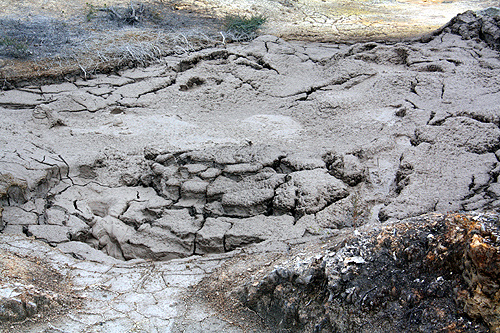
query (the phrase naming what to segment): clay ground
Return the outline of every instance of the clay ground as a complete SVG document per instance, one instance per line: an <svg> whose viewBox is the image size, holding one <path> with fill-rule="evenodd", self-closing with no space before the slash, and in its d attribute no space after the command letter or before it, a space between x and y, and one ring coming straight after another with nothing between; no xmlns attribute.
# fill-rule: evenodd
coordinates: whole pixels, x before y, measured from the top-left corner
<svg viewBox="0 0 500 333"><path fill-rule="evenodd" d="M116 26L105 17L86 18L89 8L75 1L60 7L58 2L23 8L2 2L18 18L30 12L36 24L40 13L60 20L78 17L81 25L96 24L99 29L109 28L114 37L134 34L139 50L119 43L120 66L99 74L94 60L83 66L80 58L51 58L48 66L32 71L45 60L26 53L26 58L6 56L1 61L6 89L0 93L0 159L2 219L1 249L32 258L42 258L72 281L76 297L83 305L56 319L15 326L6 330L103 331L225 331L261 330L259 321L238 321L215 311L202 302L185 301L185 292L236 253L281 253L312 240L374 227L386 222L431 212L470 210L499 210L498 159L500 154L498 52L479 39L467 39L449 30L423 40L406 40L416 26L410 21L403 41L319 42L329 18L306 24L311 15L300 1L280 2L231 2L231 8L217 2L189 2L156 3L162 10L183 13L174 26L189 25L183 33L169 32L174 52L143 60L148 66L134 66L141 46L158 46L145 37L150 21L140 28ZM223 44L218 38L221 13L231 12L256 13L265 8L270 16L263 32L302 40L289 40L265 34L249 42ZM345 16L350 32L378 24L362 22L373 16L356 13ZM28 292L9 279L2 288L2 296L14 298ZM299 35L286 23L272 18L298 16L303 24ZM180 43L194 21L197 28L213 24L213 28ZM71 47L89 44L85 30L80 34L66 36ZM105 45L110 33L97 32L102 38L89 52ZM427 8L450 6L459 3L411 4ZM58 51L59 44L45 44L48 53ZM29 50L15 46L5 51L23 53ZM394 26L380 23L389 36ZM441 24L430 20L425 32ZM29 75L35 75L38 81L29 82ZM168 239L175 249L164 245ZM65 66L53 67L58 60Z"/></svg>

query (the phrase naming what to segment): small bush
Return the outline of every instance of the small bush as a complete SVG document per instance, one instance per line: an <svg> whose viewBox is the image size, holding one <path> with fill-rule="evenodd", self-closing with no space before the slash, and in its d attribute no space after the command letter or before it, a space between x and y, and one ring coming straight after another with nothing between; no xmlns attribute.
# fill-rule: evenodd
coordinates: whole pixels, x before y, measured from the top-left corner
<svg viewBox="0 0 500 333"><path fill-rule="evenodd" d="M4 55L9 57L18 58L27 58L30 54L28 47L23 41L20 41L15 38L4 37L0 39L0 55Z"/></svg>
<svg viewBox="0 0 500 333"><path fill-rule="evenodd" d="M232 35L233 39L238 41L247 40L251 40L257 36L257 30L265 23L267 19L261 15L257 15L249 17L231 15L227 15L224 20L225 30Z"/></svg>

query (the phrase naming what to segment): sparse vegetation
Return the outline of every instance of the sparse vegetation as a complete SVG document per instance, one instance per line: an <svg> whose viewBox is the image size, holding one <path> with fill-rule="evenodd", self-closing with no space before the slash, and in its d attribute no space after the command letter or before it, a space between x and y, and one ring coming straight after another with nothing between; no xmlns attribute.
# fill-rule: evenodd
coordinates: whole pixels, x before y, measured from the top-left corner
<svg viewBox="0 0 500 333"><path fill-rule="evenodd" d="M28 47L25 43L14 38L6 37L2 37L4 38L0 38L0 54L4 54L10 57L17 58L25 58L30 55Z"/></svg>
<svg viewBox="0 0 500 333"><path fill-rule="evenodd" d="M89 22L94 18L97 12L97 10L95 6L87 2L86 4L87 8L86 21Z"/></svg>
<svg viewBox="0 0 500 333"><path fill-rule="evenodd" d="M237 15L227 15L224 20L225 29L228 33L232 35L232 39L238 41L249 40L254 39L257 35L257 30L268 20L262 15L256 15L248 17Z"/></svg>

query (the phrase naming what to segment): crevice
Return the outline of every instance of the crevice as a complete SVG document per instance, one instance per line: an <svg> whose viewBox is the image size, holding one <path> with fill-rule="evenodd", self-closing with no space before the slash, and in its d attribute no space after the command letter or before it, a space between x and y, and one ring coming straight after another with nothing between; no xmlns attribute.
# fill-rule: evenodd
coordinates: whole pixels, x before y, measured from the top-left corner
<svg viewBox="0 0 500 333"><path fill-rule="evenodd" d="M429 118L426 124L429 125L430 123L434 118L436 114L436 112L435 111L431 111Z"/></svg>
<svg viewBox="0 0 500 333"><path fill-rule="evenodd" d="M219 50L215 50L207 54L197 54L193 56L186 59L181 60L178 65L178 68L171 68L176 72L184 72L190 69L195 67L199 62L206 60L227 59L230 54L226 49L221 49Z"/></svg>
<svg viewBox="0 0 500 333"><path fill-rule="evenodd" d="M408 99L405 99L405 101L412 105L413 109L419 109L417 105L413 102Z"/></svg>
<svg viewBox="0 0 500 333"><path fill-rule="evenodd" d="M418 79L414 79L417 81L411 81L410 84L410 92L416 94L418 96L419 96L418 91L417 93L416 88L419 82Z"/></svg>

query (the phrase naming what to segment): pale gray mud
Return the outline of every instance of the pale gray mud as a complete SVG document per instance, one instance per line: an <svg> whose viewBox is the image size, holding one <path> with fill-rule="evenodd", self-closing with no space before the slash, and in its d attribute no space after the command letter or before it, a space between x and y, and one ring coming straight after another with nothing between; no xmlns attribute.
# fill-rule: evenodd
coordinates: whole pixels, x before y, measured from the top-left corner
<svg viewBox="0 0 500 333"><path fill-rule="evenodd" d="M314 296L306 295L325 322L312 324L310 314L273 303L270 308L241 301L258 313L224 311L224 303L230 304L231 288L213 290L220 307L187 294L189 288L205 278L215 283L222 277L232 279L232 269L213 271L234 257L241 277L252 276L255 263L265 256L263 267L272 267L274 258L304 246L314 258L317 245L328 244L331 257L347 243L345 236L375 229L429 212L498 211L500 204L499 168L500 148L500 59L497 51L500 32L496 11L479 15L468 11L437 32L416 41L392 43L372 42L350 44L288 41L267 34L247 43L229 44L162 58L158 64L49 85L28 85L0 92L0 143L1 249L25 258L38 258L72 281L72 300L53 298L46 307L36 296L39 286L6 278L1 289L3 307L0 313L8 331L82 332L137 331L151 332L204 331L234 332L265 330L260 315L271 329L318 331L325 330L358 331L362 325L343 323L344 312L327 318ZM485 316L480 307L475 316L449 300L438 303L474 323L459 326L465 330L498 329L498 312ZM354 293L366 292L360 301L366 302L373 286L348 285L350 278L342 287L317 289L330 302L359 302ZM391 320L379 321L390 329L413 329L422 321L390 324L413 313L406 308L395 310ZM482 294L494 309L498 304L498 271L486 271L491 282ZM497 249L497 218L492 225L471 224L483 238L490 237ZM351 253L348 260L341 258L346 268L375 260L363 254ZM59 317L43 316L50 309L74 303L79 306L65 308ZM449 317L447 312L432 326L420 330L441 329ZM408 292L398 290L392 297L410 297ZM312 280L330 283L326 277L304 281L306 287ZM297 289L289 288L282 298L286 299ZM272 278L273 289L282 280ZM410 259L394 265L414 263ZM424 225L425 237L432 238Z"/></svg>

